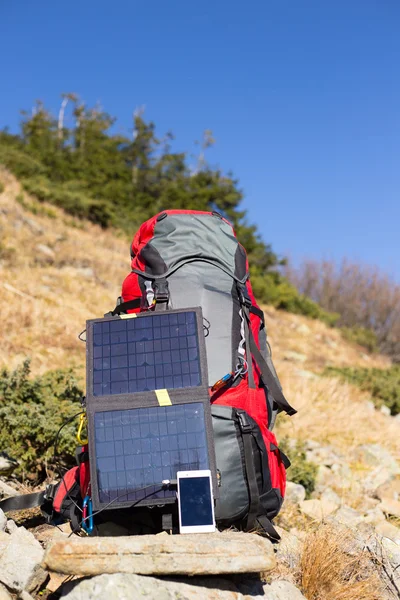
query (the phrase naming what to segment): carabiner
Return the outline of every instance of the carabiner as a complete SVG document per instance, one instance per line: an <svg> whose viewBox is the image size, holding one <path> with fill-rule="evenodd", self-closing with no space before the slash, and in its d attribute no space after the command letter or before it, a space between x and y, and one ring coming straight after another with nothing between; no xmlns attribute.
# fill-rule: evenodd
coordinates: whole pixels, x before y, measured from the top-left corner
<svg viewBox="0 0 400 600"><path fill-rule="evenodd" d="M94 527L93 515L92 502L91 497L87 495L83 500L82 513L82 519L81 526L84 531L88 534L92 534Z"/></svg>
<svg viewBox="0 0 400 600"><path fill-rule="evenodd" d="M88 440L86 439L82 439L82 432L83 428L87 425L86 413L81 413L80 418L77 435L77 440L79 445L84 445L88 444Z"/></svg>

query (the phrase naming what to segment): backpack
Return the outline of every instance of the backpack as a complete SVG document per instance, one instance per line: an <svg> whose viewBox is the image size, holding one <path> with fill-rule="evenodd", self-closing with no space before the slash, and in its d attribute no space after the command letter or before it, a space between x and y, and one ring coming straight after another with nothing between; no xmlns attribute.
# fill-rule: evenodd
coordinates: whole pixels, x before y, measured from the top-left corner
<svg viewBox="0 0 400 600"><path fill-rule="evenodd" d="M219 492L215 509L216 522L221 528L233 526L246 531L257 529L267 533L273 539L280 539L271 522L281 509L286 487L286 469L291 463L279 449L273 430L277 413L283 411L292 416L296 412L285 399L271 358L263 313L256 303L249 278L249 267L246 252L237 240L232 225L217 212L169 210L158 214L142 224L131 243L131 271L123 282L121 295L114 310L107 315L118 316L124 313L202 307ZM70 519L75 528L79 527L74 509L75 505L81 506L88 487L88 453L85 447L80 452L78 466L68 472L57 486L49 486L40 499L47 504L47 512ZM116 510L115 521L124 513L123 522L140 508L131 510ZM156 528L161 528L163 510L152 510L152 517L157 513ZM141 513L142 524L146 521L148 510Z"/></svg>
<svg viewBox="0 0 400 600"><path fill-rule="evenodd" d="M112 314L185 308L201 305L203 313L217 469L220 487L215 512L217 523L221 526L236 526L247 531L259 527L276 537L270 522L279 512L284 498L286 482L286 469L290 464L286 456L279 450L276 438L272 432L277 413L283 411L292 416L296 412L285 399L271 358L263 313L256 303L249 278L249 267L246 252L237 240L232 226L220 213L183 210L168 210L154 216L140 227L131 244L131 271L122 284L122 294Z"/></svg>

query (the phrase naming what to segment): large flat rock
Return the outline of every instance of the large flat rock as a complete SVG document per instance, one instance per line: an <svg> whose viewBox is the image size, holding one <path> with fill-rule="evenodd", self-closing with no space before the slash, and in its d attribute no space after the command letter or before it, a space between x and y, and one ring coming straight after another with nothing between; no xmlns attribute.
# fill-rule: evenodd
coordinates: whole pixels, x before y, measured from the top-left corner
<svg viewBox="0 0 400 600"><path fill-rule="evenodd" d="M111 575L102 575L65 585L62 597L66 600L121 600L145 598L149 600L299 600L306 600L300 591L294 585L287 581L274 581L271 585L258 582L257 591L248 593L237 588L233 582L220 578L191 578L171 581L132 574L115 574Z"/></svg>
<svg viewBox="0 0 400 600"><path fill-rule="evenodd" d="M126 573L146 575L207 575L269 571L276 565L272 543L266 539L254 534L235 532L227 533L176 535L147 535L139 536L57 539L50 543L46 551L43 564L46 569L66 574L73 574L79 576L89 576L101 574Z"/></svg>

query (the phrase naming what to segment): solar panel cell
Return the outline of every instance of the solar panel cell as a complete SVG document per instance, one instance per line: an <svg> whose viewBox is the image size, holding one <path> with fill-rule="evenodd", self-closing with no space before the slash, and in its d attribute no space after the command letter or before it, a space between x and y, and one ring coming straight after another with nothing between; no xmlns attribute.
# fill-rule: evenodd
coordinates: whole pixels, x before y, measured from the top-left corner
<svg viewBox="0 0 400 600"><path fill-rule="evenodd" d="M120 502L134 502L157 490L163 479L175 479L177 470L193 470L209 468L203 403L197 402L163 407L154 407L98 412L94 416L94 431L97 479L100 503L107 503L113 500ZM161 490L152 496L158 498L174 497L174 491ZM148 486L144 492L139 490L142 486Z"/></svg>
<svg viewBox="0 0 400 600"><path fill-rule="evenodd" d="M119 319L93 323L93 396L100 396L141 392L165 388L175 389L185 387L197 387L201 385L201 370L196 315L194 311L157 315L152 313L135 319Z"/></svg>

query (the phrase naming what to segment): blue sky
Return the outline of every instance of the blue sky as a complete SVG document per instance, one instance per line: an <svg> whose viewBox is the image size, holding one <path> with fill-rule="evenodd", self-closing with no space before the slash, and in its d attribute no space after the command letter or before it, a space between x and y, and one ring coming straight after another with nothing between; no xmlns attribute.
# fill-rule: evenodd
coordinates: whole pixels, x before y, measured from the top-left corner
<svg viewBox="0 0 400 600"><path fill-rule="evenodd" d="M104 108L118 118L117 128L127 133L133 108L145 104L147 118L154 120L160 133L171 130L176 134L176 149L194 149L193 143L207 127L213 130L216 142L207 159L238 177L250 221L257 223L264 238L279 254L289 254L296 261L304 257L339 259L343 256L377 265L400 281L400 163L400 3L396 0L256 0L247 3L236 0L168 0L86 0L62 2L51 0L0 0L0 125L17 129L20 108L30 108L36 98L41 98L50 109L58 110L61 91L75 91L89 104L100 101Z"/></svg>

